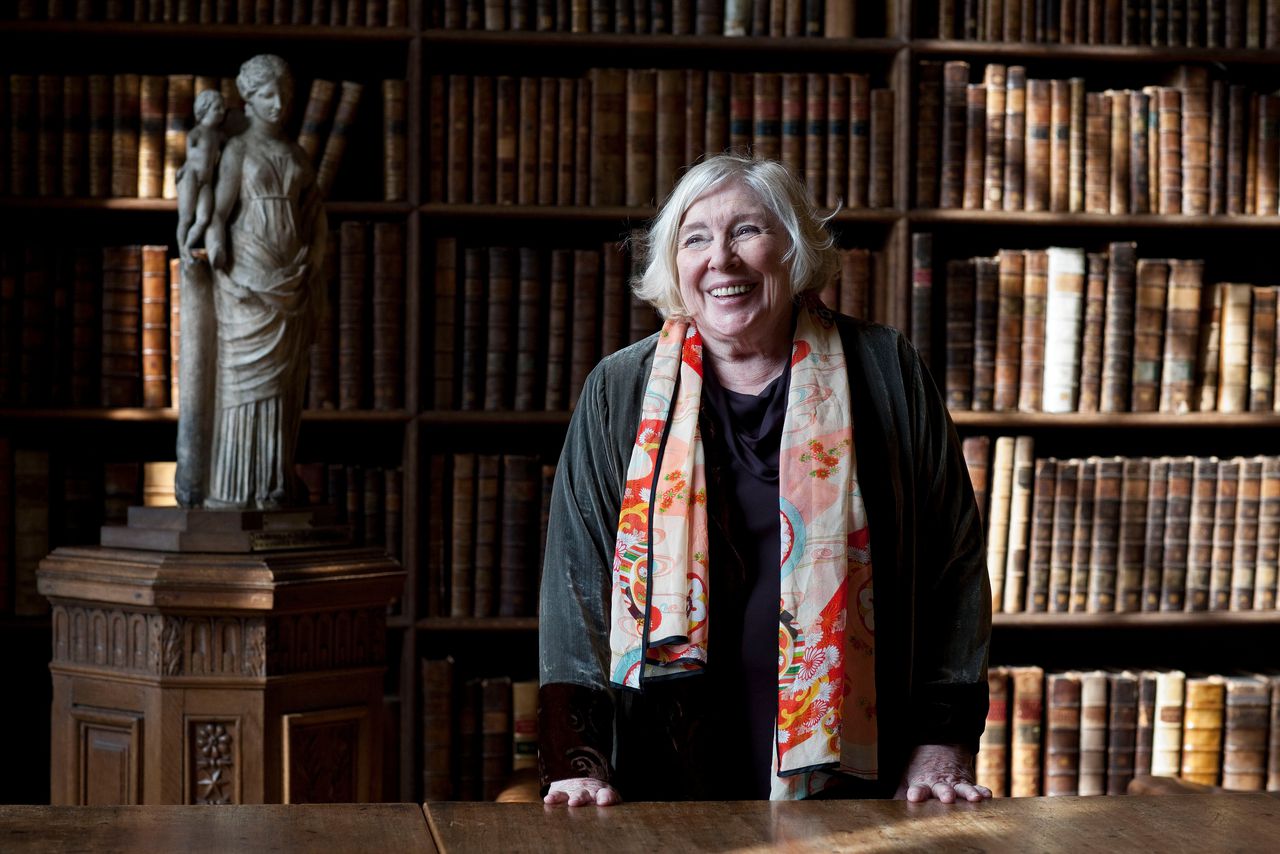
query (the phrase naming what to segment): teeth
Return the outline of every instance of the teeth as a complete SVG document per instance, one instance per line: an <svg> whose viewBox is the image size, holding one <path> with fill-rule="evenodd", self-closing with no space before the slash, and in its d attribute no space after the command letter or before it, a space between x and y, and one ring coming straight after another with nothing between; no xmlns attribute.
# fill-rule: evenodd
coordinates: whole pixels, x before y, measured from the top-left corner
<svg viewBox="0 0 1280 854"><path fill-rule="evenodd" d="M752 289L753 285L738 285L715 288L710 292L713 297L721 297L737 295L747 293Z"/></svg>

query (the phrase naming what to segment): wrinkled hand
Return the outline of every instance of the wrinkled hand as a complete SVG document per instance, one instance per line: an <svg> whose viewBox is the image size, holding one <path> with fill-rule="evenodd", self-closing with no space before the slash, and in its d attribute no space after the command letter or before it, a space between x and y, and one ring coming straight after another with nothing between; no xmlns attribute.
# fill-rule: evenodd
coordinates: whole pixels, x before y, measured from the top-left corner
<svg viewBox="0 0 1280 854"><path fill-rule="evenodd" d="M623 801L617 791L603 781L588 777L561 780L551 783L547 794L543 799L545 804L566 804L571 807L588 805L609 806L619 804Z"/></svg>
<svg viewBox="0 0 1280 854"><path fill-rule="evenodd" d="M991 790L975 784L972 768L972 757L967 749L960 745L938 744L917 745L912 754L895 797L917 803L933 798L947 804L954 803L958 796L970 802L982 801L991 797Z"/></svg>

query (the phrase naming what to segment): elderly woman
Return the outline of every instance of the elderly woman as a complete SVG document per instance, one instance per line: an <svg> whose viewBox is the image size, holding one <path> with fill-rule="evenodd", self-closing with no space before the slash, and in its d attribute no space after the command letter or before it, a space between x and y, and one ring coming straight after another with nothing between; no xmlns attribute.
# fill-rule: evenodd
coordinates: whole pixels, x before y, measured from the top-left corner
<svg viewBox="0 0 1280 854"><path fill-rule="evenodd" d="M215 279L214 304L217 321L217 396L209 490L204 506L214 508L274 508L289 504L293 498L293 463L308 366L308 352L324 297L322 266L327 226L315 177L304 151L284 135L283 127L294 91L288 65L275 55L258 55L243 63L235 84L245 103L248 130L228 141L219 163L214 209L204 239Z"/></svg>
<svg viewBox="0 0 1280 854"><path fill-rule="evenodd" d="M799 182L777 163L721 154L688 170L657 217L648 235L648 265L635 290L667 318L662 332L604 359L588 378L569 430L554 488L540 603L540 763L546 803L610 805L628 799L710 799L904 796L911 800L982 800L991 792L973 783L972 761L987 709L986 661L991 611L980 524L957 437L939 395L912 347L895 330L829 313L814 295L838 268L833 244Z"/></svg>

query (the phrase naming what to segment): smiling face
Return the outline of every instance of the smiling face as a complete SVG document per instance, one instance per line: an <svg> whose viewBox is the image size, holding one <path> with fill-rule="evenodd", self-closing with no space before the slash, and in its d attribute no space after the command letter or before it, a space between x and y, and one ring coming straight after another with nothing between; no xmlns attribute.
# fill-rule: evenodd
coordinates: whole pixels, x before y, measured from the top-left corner
<svg viewBox="0 0 1280 854"><path fill-rule="evenodd" d="M787 233L750 189L733 180L702 195L688 208L678 231L676 264L680 291L687 313L695 319L702 337L713 352L729 355L774 352L789 345L792 304L790 269L782 257L789 247Z"/></svg>

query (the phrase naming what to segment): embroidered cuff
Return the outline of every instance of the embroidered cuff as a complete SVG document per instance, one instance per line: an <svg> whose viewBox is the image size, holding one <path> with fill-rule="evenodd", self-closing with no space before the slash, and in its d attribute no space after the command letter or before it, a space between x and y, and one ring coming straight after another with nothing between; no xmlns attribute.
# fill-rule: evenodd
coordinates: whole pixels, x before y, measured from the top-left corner
<svg viewBox="0 0 1280 854"><path fill-rule="evenodd" d="M613 750L613 705L607 691L566 683L552 683L540 686L538 708L540 782L544 795L550 783L557 780L580 777L592 777L609 782L612 778L610 760Z"/></svg>

